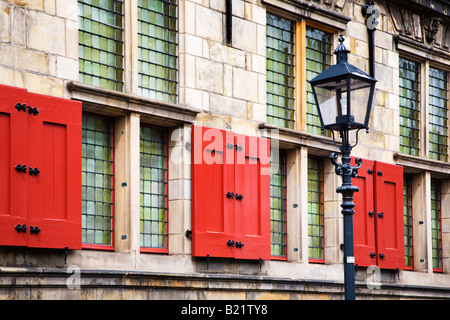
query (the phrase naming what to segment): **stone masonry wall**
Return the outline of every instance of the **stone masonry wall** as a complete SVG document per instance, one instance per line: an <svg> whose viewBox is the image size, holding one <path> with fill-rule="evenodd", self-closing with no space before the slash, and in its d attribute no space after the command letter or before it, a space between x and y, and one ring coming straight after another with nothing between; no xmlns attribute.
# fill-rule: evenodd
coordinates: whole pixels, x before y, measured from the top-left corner
<svg viewBox="0 0 450 320"><path fill-rule="evenodd" d="M266 14L259 0L243 1L233 1L232 37L232 45L228 46L225 42L225 0L186 0L180 2L180 56L181 64L185 66L184 75L180 82L180 102L204 111L198 118L198 122L206 126L212 126L225 129L232 129L238 132L255 134L257 129L257 122L265 122L266 116L266 85L265 70L266 66L265 55L266 45L265 34Z"/></svg>
<svg viewBox="0 0 450 320"><path fill-rule="evenodd" d="M0 83L25 88L32 92L61 97L65 97L65 81L78 81L78 32L77 28L78 12L76 0L2 0L0 4Z"/></svg>

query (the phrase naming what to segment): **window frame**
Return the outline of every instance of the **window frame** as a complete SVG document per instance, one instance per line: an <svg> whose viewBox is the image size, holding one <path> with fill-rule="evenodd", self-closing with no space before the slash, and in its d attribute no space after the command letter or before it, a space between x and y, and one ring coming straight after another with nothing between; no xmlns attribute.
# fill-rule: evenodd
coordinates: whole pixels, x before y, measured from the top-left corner
<svg viewBox="0 0 450 320"><path fill-rule="evenodd" d="M168 17L168 19L175 19L175 29L171 29L167 26L158 25L156 22L152 24L139 18L139 11L144 10L158 14L150 8L145 8L140 6L139 1L136 2L137 18L137 55L136 60L138 66L137 75L137 94L142 97L164 102L173 103L177 103L179 95L179 76L178 72L179 68L178 49L178 9L179 5L178 0L157 0L164 5L176 7L175 8L174 16L168 15L161 13L164 17ZM168 40L153 37L148 33L142 33L142 23L163 28L165 31L168 30L175 33L175 39ZM175 48L174 53L170 50L158 51L156 47L155 48L145 47L140 44L142 37L152 38L156 40L155 45L159 39L170 46L174 44ZM156 74L140 72L139 69L143 68L144 64L148 64L150 69L153 64L156 69L163 68L164 74L169 68L169 75L173 72L175 73L175 79L171 79L171 75L168 80L165 76L159 78ZM161 54L163 55L163 59L168 56L175 59L175 66L173 67L159 64L156 57L154 62L150 59L150 55L152 51L156 53L156 55ZM143 87L141 78L145 76L149 77L149 82L153 77L155 80L155 89L149 86ZM156 84L159 80L169 82L169 91L165 91L164 88L158 91L158 87ZM149 59L143 59L141 50L149 50ZM174 92L169 92L172 85L176 85ZM143 94L145 90L148 94ZM156 95L152 98L152 93Z"/></svg>
<svg viewBox="0 0 450 320"><path fill-rule="evenodd" d="M87 116L99 118L109 120L111 125L111 175L111 244L107 244L85 243L83 237L81 241L82 243L82 249L94 249L108 251L115 251L115 123L114 118L109 116L88 112L82 111L82 117ZM82 154L82 158L84 158L84 154ZM83 197L80 201L84 201ZM83 230L83 226L81 226L82 232ZM84 212L81 212L82 217ZM83 187L83 184L80 186ZM83 145L83 139L82 142Z"/></svg>
<svg viewBox="0 0 450 320"><path fill-rule="evenodd" d="M418 103L418 110L414 110L420 114L417 120L419 124L418 135L419 136L418 140L418 144L417 148L410 145L406 147L411 148L417 149L417 156L421 156L423 152L422 148L423 144L423 138L424 138L421 127L423 122L423 106L422 108L423 100L423 92L421 83L423 78L422 66L423 64L419 61L405 57L402 54L399 58L399 91L400 89L400 61L401 59L417 64L418 70L417 72L418 76L418 94L419 98ZM402 144L401 143L401 124L399 120L399 134L400 142L399 140L400 152L406 154L411 155L411 153L405 153L401 151ZM399 93L399 117L403 117L400 114L400 108L405 108L400 105L400 91Z"/></svg>
<svg viewBox="0 0 450 320"><path fill-rule="evenodd" d="M165 169L165 188L166 196L165 194L166 216L166 227L165 225L166 233L165 235L166 239L166 244L165 248L143 247L139 241L140 252L145 253L162 253L169 254L169 192L169 133L167 128L148 124L140 122L140 126L139 131L141 134L141 128L145 127L149 128L153 128L159 130L164 133L166 165L164 171ZM141 227L142 220L139 216L139 226ZM142 209L142 204L143 203L139 202L139 208ZM139 237L141 237L142 233L140 230ZM140 169L142 168L142 164L140 162ZM139 184L141 189L141 178ZM142 141L140 137L139 143ZM139 151L139 158L141 154ZM140 190L139 195L142 194Z"/></svg>
<svg viewBox="0 0 450 320"><path fill-rule="evenodd" d="M308 207L307 213L308 217L308 232L307 236L308 242L308 263L318 263L325 264L325 223L324 200L324 165L324 159L320 157L309 155L307 161L308 159L307 170L307 181L309 186L310 178L310 159L314 159L319 161L320 171L319 173L320 177L321 192L319 190L321 201L320 205L321 209L321 214L314 213L314 215L321 215L321 220L319 225L313 225L319 227L322 231L322 236L313 235L313 237L321 237L321 247L322 253L322 258L317 258L311 257L309 252L311 248L313 249L317 247L310 247L310 242L311 236L309 232L309 229L311 225L309 221L310 215L311 213ZM311 191L308 186L307 194L308 198ZM307 198L307 205L309 208L310 202ZM317 192L316 190L312 192Z"/></svg>
<svg viewBox="0 0 450 320"><path fill-rule="evenodd" d="M299 16L288 12L268 9L266 14L271 14L281 18L289 20L295 23L294 38L294 44L295 48L294 53L294 120L294 130L299 131L307 132L307 84L306 61L306 27L312 27L324 32L330 33L332 36L332 41L331 46L332 50L335 46L336 40L339 33L339 29L306 18L298 17ZM270 126L274 126L283 129L290 130L287 128L275 125L270 125L267 119L267 102L266 105L266 123ZM331 65L335 64L336 59L332 51L331 53ZM325 131L325 137L329 137L327 135ZM267 32L266 34L266 42L267 40ZM267 86L266 88L266 96L267 94Z"/></svg>
<svg viewBox="0 0 450 320"><path fill-rule="evenodd" d="M307 68L307 28L312 28L317 30L328 34L331 38L330 49L331 49L329 53L325 53L330 56L330 65L324 68L325 71L329 66L334 65L335 59L333 53L335 40L334 42L335 35L339 32L332 28L324 26L312 21L307 21L302 29L303 32L302 39L304 42L304 55L303 59L304 63L304 81L305 85L304 92L304 99L302 107L302 114L304 114L304 128L303 130L311 134L315 134L324 136L331 137L331 133L328 130L323 133L319 132L310 131L309 128L314 126L319 131L321 130L320 123L318 127L308 122L308 114L318 118L317 114L308 113L308 104L310 104L308 101L308 95L312 95L312 91L308 91L308 77L307 75L309 70ZM315 103L313 102L313 108Z"/></svg>
<svg viewBox="0 0 450 320"><path fill-rule="evenodd" d="M440 179L431 178L430 186L431 188L430 192L431 196L430 200L431 210L431 224L430 228L431 232L431 251L432 261L431 263L433 272L442 273L443 271L443 259L442 226L442 184ZM438 206L437 219L434 218L433 209L433 200L437 201ZM439 230L439 238L433 238L433 233L435 230ZM433 220L437 220L439 225L438 229L433 227ZM439 248L434 247L432 242L436 239L439 243ZM440 267L434 267L434 264L437 259L439 261ZM434 256L433 251L435 250L439 250L439 256ZM438 185L438 190L433 190L434 182ZM433 191L436 191L436 195L439 199L433 199Z"/></svg>
<svg viewBox="0 0 450 320"><path fill-rule="evenodd" d="M125 59L125 37L126 5L123 0L114 0L114 6L116 2L121 2L121 11L120 13L104 8L98 7L92 4L86 3L82 0L77 0L78 6L78 20L85 19L99 24L99 32L95 33L91 30L85 30L81 24L78 27L78 50L81 54L79 60L79 82L85 84L94 86L105 89L121 92L125 92ZM108 23L100 22L100 13L97 21L93 17L89 18L85 17L80 11L81 7L88 6L96 9L113 13L115 16L119 16L121 21L121 27L115 23L114 25ZM101 40L100 38L97 50L91 37L91 46L86 44L85 37L86 33L97 37L106 39L106 50L101 48ZM99 65L98 73L92 72L88 73L84 71L85 66L85 62ZM102 53L108 55L112 54L114 57L114 67L108 64L104 64L102 57ZM102 26L114 29L114 38L109 37L109 35L105 36L105 32L102 32ZM99 51L98 63L92 59L93 50ZM99 83L94 85L92 78L89 84L85 79L86 76L93 78L98 78ZM89 59L85 59L85 48L90 48L91 56ZM110 41L114 41L115 51L110 51L108 47ZM106 66L107 71L107 76L102 76L101 67ZM110 67L114 69L114 77L109 77L108 70ZM117 30L120 30L121 35L121 39L115 39ZM121 45L121 52L117 53L117 45ZM109 86L110 82L114 84L114 89ZM102 81L106 81L106 86L102 86ZM82 35L83 41L79 42ZM116 60L120 58L119 62Z"/></svg>
<svg viewBox="0 0 450 320"><path fill-rule="evenodd" d="M414 231L413 224L414 220L413 211L413 200L412 183L413 179L412 174L404 173L404 182L403 186L404 190L404 199L403 203L404 213L404 222L405 254L405 270L414 270ZM407 255L407 248L410 248L411 256ZM410 260L410 265L407 264L407 260ZM409 216L409 225L407 222ZM405 195L405 190L407 192ZM408 230L408 233L405 231ZM408 240L406 241L407 236Z"/></svg>
<svg viewBox="0 0 450 320"><path fill-rule="evenodd" d="M268 12L266 18L266 22L268 21L270 15L280 20L286 20L291 26L291 37L292 43L279 38L274 38L273 36L269 36L268 31L269 24L266 23L266 72L270 72L277 73L268 69L269 60L283 65L283 67L288 66L292 67L293 71L292 78L292 87L289 87L288 81L284 81L284 83L271 82L267 77L266 82L266 95L267 99L266 106L266 115L267 123L274 122L284 122L284 125L281 125L273 123L273 125L285 128L292 129L296 128L296 74L297 64L296 66L297 46L296 41L297 27L298 21ZM269 38L288 43L292 46L293 52L290 54L286 54L287 56L291 55L292 63L291 65L286 61L277 60L269 58L268 54L269 46ZM277 95L273 91L269 92L269 84L282 86L284 91L288 91L292 90L292 96L288 96L289 101L286 106L282 106L279 104L269 104L269 95ZM274 113L269 114L269 105L273 108L283 108L285 113L289 113L287 117L275 116ZM285 30L278 27L271 26L280 30ZM292 110L289 106L292 100ZM284 73L277 72L279 76ZM274 119L269 122L269 117ZM289 115L292 111L292 117ZM283 95L279 95L280 98Z"/></svg>
<svg viewBox="0 0 450 320"><path fill-rule="evenodd" d="M449 161L449 141L450 135L448 130L449 120L449 98L450 93L449 86L449 73L447 69L440 66L438 66L431 64L427 64L427 74L428 78L426 80L427 86L427 114L428 118L427 129L427 137L428 148L426 157L432 160L447 162ZM438 159L434 159L431 155L431 142L430 135L432 134L431 129L432 125L431 120L431 97L432 99L431 90L431 69L435 70L440 71L445 74L446 79L446 86L445 90L447 94L446 99L446 103L447 107L445 108L446 112L446 125L443 126L447 129L447 135L445 138L445 154L437 152L439 159L442 154L445 158L445 160Z"/></svg>
<svg viewBox="0 0 450 320"><path fill-rule="evenodd" d="M279 163L283 158L283 165L282 167L283 171L281 174L278 169L277 173L272 173L272 159L271 162L271 174L280 175L284 176L284 186L274 185L270 184L271 188L273 186L279 187L284 189L284 209L277 209L280 210L284 210L284 220L273 220L271 215L271 225L273 221L277 221L282 224L283 224L284 228L284 244L278 243L274 244L272 241L272 234L274 233L272 227L271 228L271 260L278 260L287 261L287 166L286 168L287 162L287 154L285 150L278 149L279 153ZM275 244L275 246L280 246L284 247L284 255L274 255L272 248ZM272 201L272 194L270 194L271 199ZM273 209L271 204L271 211Z"/></svg>

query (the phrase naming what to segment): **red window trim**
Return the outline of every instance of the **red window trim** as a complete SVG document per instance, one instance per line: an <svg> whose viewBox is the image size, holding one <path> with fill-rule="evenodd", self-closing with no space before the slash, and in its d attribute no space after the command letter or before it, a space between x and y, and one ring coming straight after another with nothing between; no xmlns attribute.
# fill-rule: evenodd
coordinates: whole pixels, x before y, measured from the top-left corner
<svg viewBox="0 0 450 320"><path fill-rule="evenodd" d="M162 130L166 134L165 138L166 142L166 153L167 155L166 168L166 191L167 196L166 201L167 213L166 234L167 234L166 241L166 248L156 248L140 247L140 252L144 253L169 254L169 219L170 215L169 206L169 130L165 127L158 126L140 122L140 126L152 128L156 128Z"/></svg>
<svg viewBox="0 0 450 320"><path fill-rule="evenodd" d="M112 167L111 169L113 178L112 179L112 193L111 197L112 201L111 208L111 223L112 227L111 234L111 244L109 245L94 244L88 243L84 243L82 238L82 249L87 249L109 251L115 251L115 124L114 117L103 115L90 112L84 112L83 110L82 115L91 116L110 120L112 123L112 146L113 150L112 155Z"/></svg>

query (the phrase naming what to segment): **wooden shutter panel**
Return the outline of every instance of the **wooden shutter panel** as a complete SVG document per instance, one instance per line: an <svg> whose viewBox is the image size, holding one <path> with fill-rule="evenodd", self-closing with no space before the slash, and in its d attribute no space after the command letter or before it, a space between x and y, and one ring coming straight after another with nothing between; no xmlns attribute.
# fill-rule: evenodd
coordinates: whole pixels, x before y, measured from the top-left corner
<svg viewBox="0 0 450 320"><path fill-rule="evenodd" d="M27 189L28 169L26 172L18 171L14 168L19 164L27 169L27 123L28 117L26 107L28 101L27 90L0 85L0 198L0 245L5 245L26 246L29 227L27 224ZM14 228L18 225L27 227L26 232L19 231Z"/></svg>
<svg viewBox="0 0 450 320"><path fill-rule="evenodd" d="M227 245L227 240L233 240L235 231L234 214L234 197L229 199L226 195L229 191L234 193L234 134L225 131L197 126L192 126L191 152L192 158L192 243L193 256L234 257L233 247ZM227 149L227 144L233 146Z"/></svg>
<svg viewBox="0 0 450 320"><path fill-rule="evenodd" d="M235 257L241 259L270 259L270 140L261 138L245 136L236 134L236 138L235 143L236 147L235 170L235 186L236 194L244 196L241 200L235 201L235 209L236 231L235 240L245 245L235 250Z"/></svg>
<svg viewBox="0 0 450 320"><path fill-rule="evenodd" d="M376 226L377 258L378 262L377 264L380 268L395 269L404 269L404 236L403 213L403 167L395 165L375 161L374 169L375 179L375 196Z"/></svg>
<svg viewBox="0 0 450 320"><path fill-rule="evenodd" d="M352 179L352 184L359 187L359 192L354 193L355 213L353 217L354 235L354 247L355 263L359 266L368 266L376 264L375 233L374 191L373 186L373 161L365 159L363 159L362 167L359 169L357 177ZM352 165L356 165L354 162L354 158L352 158Z"/></svg>
<svg viewBox="0 0 450 320"><path fill-rule="evenodd" d="M240 135L227 131L196 126L192 126L192 224L193 256L225 257L243 259L270 259L270 140Z"/></svg>
<svg viewBox="0 0 450 320"><path fill-rule="evenodd" d="M0 245L60 248L81 249L81 103L69 100L28 93L27 90L6 86L0 86L0 151L2 155L0 162L0 230L2 234ZM16 169L17 164L21 165L21 170Z"/></svg>
<svg viewBox="0 0 450 320"><path fill-rule="evenodd" d="M37 227L42 231L29 235L28 246L33 247L81 249L81 124L82 120L81 103L75 101L29 93L29 105L39 110L39 114L29 116L29 169L38 168L39 174L28 175L28 222L30 227Z"/></svg>

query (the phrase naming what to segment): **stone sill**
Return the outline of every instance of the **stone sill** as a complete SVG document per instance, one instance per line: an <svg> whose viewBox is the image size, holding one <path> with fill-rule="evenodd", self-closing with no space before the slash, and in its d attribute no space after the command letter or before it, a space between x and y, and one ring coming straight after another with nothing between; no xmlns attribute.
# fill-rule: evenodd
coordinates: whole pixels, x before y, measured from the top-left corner
<svg viewBox="0 0 450 320"><path fill-rule="evenodd" d="M334 144L332 138L322 136L308 133L308 132L285 128L265 123L260 123L259 128L265 136L279 141L279 147L283 149L293 149L302 146L310 148L313 154L317 156L329 156L333 152L340 152L338 148ZM337 143L339 143L338 139Z"/></svg>
<svg viewBox="0 0 450 320"><path fill-rule="evenodd" d="M68 82L68 89L72 95L72 99L82 101L83 103L83 111L93 112L113 116L118 116L133 112L138 113L144 121L163 126L169 126L178 125L184 123L194 123L196 115L202 111L186 106L158 101L141 97L134 94L124 93L83 84L76 82Z"/></svg>
<svg viewBox="0 0 450 320"><path fill-rule="evenodd" d="M433 160L426 158L398 153L394 153L394 159L396 160L396 164L401 165L406 168L407 168L407 172L416 173L420 173L426 171L432 172L432 173L440 175L446 175L446 176L450 175L450 163L441 161Z"/></svg>

